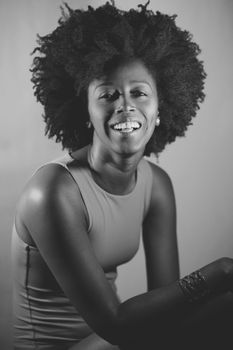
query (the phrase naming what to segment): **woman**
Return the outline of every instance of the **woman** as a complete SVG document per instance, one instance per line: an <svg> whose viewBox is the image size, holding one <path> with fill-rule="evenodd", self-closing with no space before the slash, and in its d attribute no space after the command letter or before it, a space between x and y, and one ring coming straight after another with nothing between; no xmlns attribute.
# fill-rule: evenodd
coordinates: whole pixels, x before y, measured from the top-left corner
<svg viewBox="0 0 233 350"><path fill-rule="evenodd" d="M178 136L183 136L204 97L203 88L205 76L202 63L197 57L200 51L188 32L178 28L175 23L175 17L153 12L140 4L140 10L120 11L112 4L107 3L96 9L89 7L86 11L67 9L55 30L47 36L39 37L38 46L34 51L41 54L35 58L32 70L36 97L45 107L46 132L50 138L55 136L69 152L66 156L43 166L37 170L26 186L18 203L13 234L13 251L15 274L15 349L107 349L163 349L172 345L191 349L211 344L212 348L219 341L221 346L230 339L228 334L232 310L233 262L231 258L221 258L180 279L176 235L176 215L175 200L171 180L164 170L144 158L152 153L157 155ZM117 295L115 284L118 266L132 259L138 248L142 228L147 271L148 292L121 302Z"/></svg>

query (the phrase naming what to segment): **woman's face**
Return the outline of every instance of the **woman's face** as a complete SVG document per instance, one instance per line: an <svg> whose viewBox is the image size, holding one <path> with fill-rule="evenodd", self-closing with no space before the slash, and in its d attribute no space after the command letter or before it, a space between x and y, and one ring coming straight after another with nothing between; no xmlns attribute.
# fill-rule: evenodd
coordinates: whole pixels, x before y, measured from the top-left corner
<svg viewBox="0 0 233 350"><path fill-rule="evenodd" d="M135 60L118 66L101 79L97 79L91 82L88 89L88 108L91 122L94 128L93 145L97 142L107 150L116 152L120 154L129 155L133 154L137 152L142 152L153 133L157 117L158 107L158 99L156 85L154 79L143 63L139 60Z"/></svg>

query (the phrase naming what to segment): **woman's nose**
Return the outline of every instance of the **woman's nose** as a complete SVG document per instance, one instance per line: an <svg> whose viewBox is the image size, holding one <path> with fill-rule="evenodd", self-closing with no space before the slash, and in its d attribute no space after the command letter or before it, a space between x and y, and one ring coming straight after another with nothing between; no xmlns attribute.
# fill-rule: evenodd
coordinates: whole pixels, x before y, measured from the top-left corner
<svg viewBox="0 0 233 350"><path fill-rule="evenodd" d="M136 109L135 108L131 101L129 101L131 100L122 96L120 97L123 97L119 99L118 104L116 108L116 113L128 112L132 112Z"/></svg>
<svg viewBox="0 0 233 350"><path fill-rule="evenodd" d="M135 107L128 105L121 105L116 108L116 113L118 113L127 112L127 113L135 111Z"/></svg>

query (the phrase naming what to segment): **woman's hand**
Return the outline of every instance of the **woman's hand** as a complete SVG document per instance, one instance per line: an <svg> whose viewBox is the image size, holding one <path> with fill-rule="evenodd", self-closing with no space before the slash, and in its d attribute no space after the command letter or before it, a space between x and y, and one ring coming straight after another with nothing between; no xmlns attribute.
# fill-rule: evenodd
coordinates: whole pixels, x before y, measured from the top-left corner
<svg viewBox="0 0 233 350"><path fill-rule="evenodd" d="M226 282L228 290L231 290L229 291L233 292L233 259L228 257L226 257L219 259L219 260L223 270L226 277Z"/></svg>
<svg viewBox="0 0 233 350"><path fill-rule="evenodd" d="M218 259L200 269L200 271L204 276L206 280L206 282L212 294L216 295L217 294L223 293L229 291L233 292L233 259L232 259L228 257L225 257Z"/></svg>

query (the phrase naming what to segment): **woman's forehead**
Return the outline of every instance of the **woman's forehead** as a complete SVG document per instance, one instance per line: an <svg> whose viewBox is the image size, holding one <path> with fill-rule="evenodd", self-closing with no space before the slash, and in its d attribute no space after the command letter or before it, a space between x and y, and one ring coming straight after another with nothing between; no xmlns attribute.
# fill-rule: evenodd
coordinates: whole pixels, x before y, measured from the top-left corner
<svg viewBox="0 0 233 350"><path fill-rule="evenodd" d="M132 60L130 61L121 63L107 72L103 76L99 78L94 81L96 86L109 86L117 84L125 83L130 84L145 84L149 85L154 88L156 84L154 78L148 69L141 60Z"/></svg>

